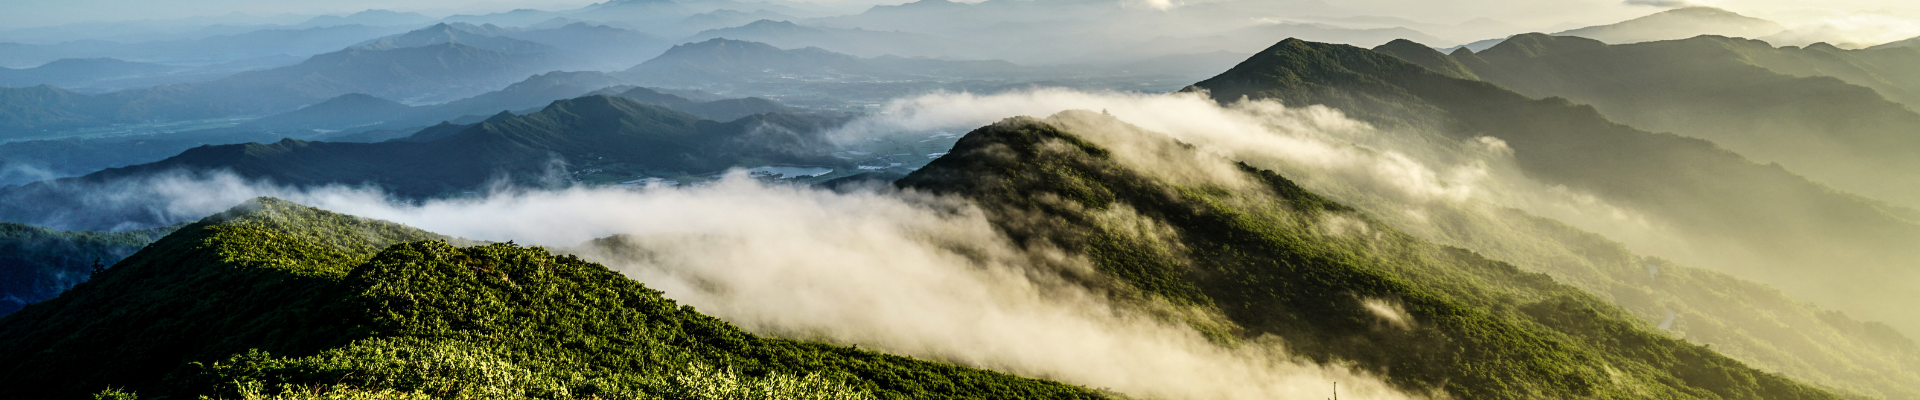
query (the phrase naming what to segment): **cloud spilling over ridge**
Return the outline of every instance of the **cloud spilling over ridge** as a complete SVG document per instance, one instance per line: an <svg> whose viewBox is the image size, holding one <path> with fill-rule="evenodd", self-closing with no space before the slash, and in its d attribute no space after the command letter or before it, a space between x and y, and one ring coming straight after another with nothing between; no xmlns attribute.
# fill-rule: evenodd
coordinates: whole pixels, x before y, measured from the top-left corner
<svg viewBox="0 0 1920 400"><path fill-rule="evenodd" d="M714 185L698 188L499 190L482 197L414 202L394 200L377 191L339 187L298 190L242 180L227 174L182 175L146 181L145 197L167 204L154 212L184 213L217 211L254 196L270 195L341 213L388 220L451 236L567 248L665 292L667 296L755 332L853 345L1105 389L1143 398L1192 399L1322 398L1336 381L1345 397L1359 399L1412 399L1374 377L1291 358L1279 343L1257 338L1229 348L1218 345L1163 309L1141 309L1171 305L1116 305L1104 294L1064 279L1063 275L1092 274L1087 262L1052 250L1020 250L991 226L981 211L960 200L911 193L873 191L848 193L764 184L737 173Z"/></svg>
<svg viewBox="0 0 1920 400"><path fill-rule="evenodd" d="M1110 114L1127 126L1097 123L1097 118L1055 118L1072 132L1103 147L1132 156L1119 158L1137 170L1153 172L1181 183L1231 184L1241 176L1225 160L1244 162L1255 167L1273 170L1317 193L1356 207L1414 233L1444 230L1427 218L1437 212L1499 213L1505 207L1517 208L1664 254L1695 252L1676 230L1637 211L1609 203L1593 195L1558 185L1542 184L1526 176L1513 161L1513 149L1496 137L1481 137L1459 140L1427 132L1384 131L1323 106L1289 107L1272 100L1247 101L1221 106L1202 93L1149 94L1081 91L1045 88L988 95L937 93L895 100L873 115L852 122L831 135L844 142L901 130L968 129L1014 115L1047 116L1071 109ZM1216 159L1162 159L1165 152L1141 138L1158 136L1190 144ZM1440 235L1426 235L1431 239L1445 241Z"/></svg>

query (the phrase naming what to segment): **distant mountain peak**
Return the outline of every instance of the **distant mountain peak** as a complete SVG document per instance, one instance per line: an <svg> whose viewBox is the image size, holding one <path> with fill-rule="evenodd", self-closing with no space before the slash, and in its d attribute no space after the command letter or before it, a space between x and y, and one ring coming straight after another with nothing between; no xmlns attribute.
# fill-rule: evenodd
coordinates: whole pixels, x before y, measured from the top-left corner
<svg viewBox="0 0 1920 400"><path fill-rule="evenodd" d="M519 116L509 111L504 110L482 121L482 123L493 124L501 123Z"/></svg>
<svg viewBox="0 0 1920 400"><path fill-rule="evenodd" d="M1587 27L1555 33L1554 36L1576 36L1594 39L1613 44L1682 39L1703 35L1720 35L1734 37L1756 38L1781 32L1787 28L1775 22L1743 15L1722 9L1702 6L1695 6L1668 10L1612 24Z"/></svg>

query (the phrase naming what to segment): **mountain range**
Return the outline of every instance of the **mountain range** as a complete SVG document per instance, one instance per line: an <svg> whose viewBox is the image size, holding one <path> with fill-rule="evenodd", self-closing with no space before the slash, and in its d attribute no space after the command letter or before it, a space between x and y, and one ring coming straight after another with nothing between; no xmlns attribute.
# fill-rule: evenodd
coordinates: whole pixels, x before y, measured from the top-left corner
<svg viewBox="0 0 1920 400"><path fill-rule="evenodd" d="M1455 142L1496 138L1511 149L1514 164L1527 178L1592 196L1645 217L1688 238L1685 244L1647 239L1645 231L1617 236L1639 251L1723 271L1779 288L1790 295L1871 320L1883 321L1902 331L1915 331L1912 317L1883 305L1901 303L1905 292L1897 289L1912 270L1905 267L1911 250L1902 244L1920 238L1913 222L1892 214L1884 204L1833 190L1774 165L1757 164L1704 140L1648 132L1609 121L1596 110L1560 98L1534 99L1493 84L1445 76L1397 57L1352 47L1288 41L1271 48L1231 71L1195 85L1223 103L1246 98L1278 100L1297 107L1320 103L1387 129L1435 135ZM1587 224L1581 228L1613 230L1602 225Z"/></svg>
<svg viewBox="0 0 1920 400"><path fill-rule="evenodd" d="M731 167L770 164L840 166L846 162L826 155L826 139L820 134L838 119L780 114L756 114L721 123L626 98L596 95L554 102L538 112L517 116L509 113L472 125L443 124L415 134L413 139L368 143L313 142L287 139L272 143L252 143L196 147L161 161L105 170L81 176L0 189L6 220L60 220L77 227L108 230L129 221L148 221L155 216L140 208L76 214L59 204L101 188L181 172L230 171L242 178L298 187L356 185L378 188L399 196L423 198L480 190L497 180L531 186L568 185L573 172L588 169L615 169L646 176L694 176L719 173ZM688 101L682 106L703 107Z"/></svg>
<svg viewBox="0 0 1920 400"><path fill-rule="evenodd" d="M1713 35L1746 38L1760 38L1776 34L1786 30L1784 26L1771 21L1749 17L1719 8L1700 6L1691 6L1673 9L1613 24L1592 26L1555 33L1554 36L1574 36L1592 39L1611 44L1620 44L1683 39L1703 35Z"/></svg>
<svg viewBox="0 0 1920 400"><path fill-rule="evenodd" d="M1526 34L1481 52L1459 51L1444 57L1417 45L1399 45L1393 53L1439 69L1471 71L1474 78L1492 82L1533 97L1561 97L1597 108L1610 119L1641 128L1706 139L1762 163L1776 162L1797 173L1842 190L1878 199L1905 208L1920 209L1920 180L1881 172L1920 168L1920 140L1909 133L1920 129L1920 114L1911 110L1920 103L1920 76L1904 66L1920 60L1920 50L1905 48L1847 51L1830 46L1774 47L1764 42L1715 36L1625 45L1610 45L1583 38Z"/></svg>

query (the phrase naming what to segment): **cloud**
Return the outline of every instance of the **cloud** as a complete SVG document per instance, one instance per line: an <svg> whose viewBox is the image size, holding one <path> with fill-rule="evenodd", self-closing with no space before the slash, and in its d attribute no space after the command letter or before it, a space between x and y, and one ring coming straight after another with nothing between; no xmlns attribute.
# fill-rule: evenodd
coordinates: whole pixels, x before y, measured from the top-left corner
<svg viewBox="0 0 1920 400"><path fill-rule="evenodd" d="M821 340L1111 390L1142 398L1197 399L1303 398L1322 395L1338 380L1346 397L1368 399L1419 398L1393 389L1378 378L1343 368L1298 361L1271 339L1254 339L1225 348L1169 314L1205 314L1165 304L1118 303L1066 276L1095 274L1087 261L1055 250L1018 248L994 229L981 211L961 200L906 192L855 191L846 193L764 184L737 172L714 185L696 188L617 189L605 188L519 189L500 187L481 196L416 202L391 198L375 190L338 186L297 189L239 178L228 173L174 174L125 182L102 198L121 208L144 202L143 211L175 217L210 215L254 196L273 196L341 213L393 221L451 236L546 246L578 254L622 272L679 301L757 333ZM1139 235L1169 235L1161 226L1141 225ZM1136 218L1120 212L1110 218Z"/></svg>

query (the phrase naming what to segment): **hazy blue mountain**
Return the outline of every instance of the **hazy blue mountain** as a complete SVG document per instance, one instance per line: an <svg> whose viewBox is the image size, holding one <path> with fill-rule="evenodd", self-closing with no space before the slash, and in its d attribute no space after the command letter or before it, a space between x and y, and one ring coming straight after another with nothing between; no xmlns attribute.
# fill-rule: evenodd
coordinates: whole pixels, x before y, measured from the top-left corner
<svg viewBox="0 0 1920 400"><path fill-rule="evenodd" d="M0 89L0 96L11 99L0 104L0 133L29 137L43 131L106 124L145 121L189 120L233 116L262 116L285 112L345 94L359 93L406 102L444 101L468 97L496 90L530 75L553 62L552 56L544 54L507 54L454 43L391 49L354 48L316 56L296 65L265 70L244 72L210 82L136 89L95 95L83 95L51 87Z"/></svg>
<svg viewBox="0 0 1920 400"><path fill-rule="evenodd" d="M745 12L728 9L723 9L689 16L668 26L654 29L659 30L662 34L673 35L691 35L703 31L733 27L737 27L761 20L786 21L795 20L793 16L762 10L750 12Z"/></svg>
<svg viewBox="0 0 1920 400"><path fill-rule="evenodd" d="M183 69L179 67L158 64L123 61L109 58L90 58L86 59L67 59L57 60L37 67L25 69L14 69L0 68L0 85L9 87L47 85L63 87L81 87L105 80L133 78L171 73Z"/></svg>
<svg viewBox="0 0 1920 400"><path fill-rule="evenodd" d="M294 26L303 28L348 25L383 26L415 26L427 24L435 21L432 17L412 12L399 12L377 9L370 9L343 16L327 15L314 17Z"/></svg>
<svg viewBox="0 0 1920 400"><path fill-rule="evenodd" d="M695 42L719 38L759 42L783 48L795 48L816 47L835 52L864 57L891 55L907 57L918 56L955 58L981 54L974 48L978 45L954 39L921 34L887 31L875 31L856 28L850 29L810 27L787 22L762 19L742 26L698 32L685 40Z"/></svg>
<svg viewBox="0 0 1920 400"><path fill-rule="evenodd" d="M827 141L819 134L840 119L774 114L761 114L726 122L711 121L693 115L620 97L589 96L558 101L537 112L519 116L507 114L450 132L435 134L439 139L354 143L313 142L287 139L276 142L197 147L158 162L106 170L82 176L1 189L0 221L35 221L58 216L75 227L120 226L130 221L151 221L155 216L143 210L111 210L92 215L71 215L68 197L85 195L96 188L178 172L230 171L244 177L300 187L334 184L375 186L406 197L430 197L477 189L497 178L528 185L563 185L566 171L553 171L557 164L572 169L620 167L648 171L657 176L683 176L715 173L734 166L775 164L840 166L844 162L826 155Z"/></svg>
<svg viewBox="0 0 1920 400"><path fill-rule="evenodd" d="M567 15L560 12L529 9L516 9L511 11L478 15L454 15L443 18L441 22L454 23L463 23L479 25L484 25L488 24L511 27L522 27Z"/></svg>
<svg viewBox="0 0 1920 400"><path fill-rule="evenodd" d="M1713 35L1748 38L1758 38L1775 34L1787 30L1784 26L1771 21L1749 17L1718 8L1699 6L1692 6L1673 9L1613 24L1586 27L1552 34L1558 36L1577 36L1614 44L1682 39L1703 35Z"/></svg>
<svg viewBox="0 0 1920 400"><path fill-rule="evenodd" d="M595 70L615 70L627 68L658 55L670 46L669 42L637 31L598 24L575 22L563 26L544 29L523 29L504 32L504 36L540 43L554 48L556 53L567 60L566 69Z"/></svg>
<svg viewBox="0 0 1920 400"><path fill-rule="evenodd" d="M784 114L794 114L798 111L769 99L754 97L705 101L696 101L644 87L637 87L610 94L612 95L635 100L644 103L663 107L691 114L714 121L731 121L752 115L777 113Z"/></svg>
<svg viewBox="0 0 1920 400"><path fill-rule="evenodd" d="M286 129L340 129L377 124L406 116L414 112L414 107L364 94L352 93L333 98L292 111L261 118L243 124L238 128L267 130Z"/></svg>
<svg viewBox="0 0 1920 400"><path fill-rule="evenodd" d="M286 135L247 129L223 128L169 133L162 135L144 135L82 139L61 139L16 141L0 144L0 186L21 185L39 181L83 175L106 169L153 162L176 155L185 150L203 145L277 141Z"/></svg>
<svg viewBox="0 0 1920 400"><path fill-rule="evenodd" d="M442 23L402 34L369 41L355 46L375 50L385 50L453 43L509 54L552 53L554 48L543 44L506 37L508 30L492 25L478 25L459 23Z"/></svg>
<svg viewBox="0 0 1920 400"><path fill-rule="evenodd" d="M301 29L260 29L239 33L190 39L151 41L132 43L100 41L77 41L43 45L30 45L0 42L0 65L31 66L66 58L112 58L129 61L184 65L209 65L273 56L290 55L303 57L334 51L378 37L404 32L415 27L379 27L360 25L342 25Z"/></svg>
<svg viewBox="0 0 1920 400"><path fill-rule="evenodd" d="M884 76L896 74L867 64L859 58L816 48L785 50L764 43L725 39L711 39L703 42L676 45L661 55L621 72L622 77L645 84L675 84L718 81L722 82L761 79L776 79L784 75L827 78Z"/></svg>

